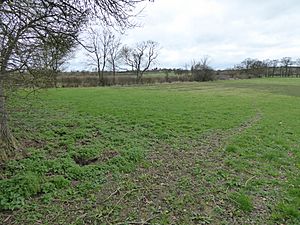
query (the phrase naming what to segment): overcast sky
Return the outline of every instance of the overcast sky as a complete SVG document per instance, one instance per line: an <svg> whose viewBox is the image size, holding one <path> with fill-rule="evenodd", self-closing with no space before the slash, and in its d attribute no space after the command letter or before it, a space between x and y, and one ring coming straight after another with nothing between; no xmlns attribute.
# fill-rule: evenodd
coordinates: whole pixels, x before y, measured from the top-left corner
<svg viewBox="0 0 300 225"><path fill-rule="evenodd" d="M165 67L169 68L182 67L186 64L190 64L191 60L196 60L206 55L210 56L210 63L213 68L218 69L229 68L240 62L245 58L272 59L288 56L295 58L300 58L300 0L255 0L155 0L155 3L148 3L142 14L137 19L142 26L128 31L126 36L123 37L123 42L129 45L133 43L150 39L159 42L161 49L157 67ZM86 69L85 61L82 52L75 55L70 65L70 69Z"/></svg>

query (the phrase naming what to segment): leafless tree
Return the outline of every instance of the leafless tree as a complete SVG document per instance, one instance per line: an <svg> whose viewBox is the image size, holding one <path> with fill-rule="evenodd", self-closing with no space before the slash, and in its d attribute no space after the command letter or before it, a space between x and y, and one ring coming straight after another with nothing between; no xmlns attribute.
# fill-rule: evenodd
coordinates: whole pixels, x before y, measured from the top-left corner
<svg viewBox="0 0 300 225"><path fill-rule="evenodd" d="M104 29L98 30L91 28L89 33L88 42L86 49L88 50L88 54L92 62L92 65L95 65L97 70L98 78L98 85L105 85L104 82L104 72L108 62L110 50L110 46L112 42L113 38L113 36L110 30L108 29Z"/></svg>
<svg viewBox="0 0 300 225"><path fill-rule="evenodd" d="M272 68L272 76L274 77L276 74L276 70L278 66L279 61L276 59L272 60L271 59L270 65Z"/></svg>
<svg viewBox="0 0 300 225"><path fill-rule="evenodd" d="M235 68L237 68L240 70L241 70L250 77L252 76L255 77L262 77L269 73L268 68L268 61L263 61L256 59L248 58L244 60Z"/></svg>
<svg viewBox="0 0 300 225"><path fill-rule="evenodd" d="M263 61L255 59L252 64L250 68L251 68L251 72L254 77L261 77L265 76L265 73L266 65Z"/></svg>
<svg viewBox="0 0 300 225"><path fill-rule="evenodd" d="M78 35L86 23L91 19L96 18L100 19L102 24L113 27L117 26L122 29L133 25L131 18L133 18L135 14L133 10L136 4L147 0L84 0L80 1L76 0L30 0L19 1L1 0L0 3L0 162L14 155L17 148L17 143L8 126L8 115L5 105L6 96L5 95L4 84L14 71L28 72L36 66L37 56L47 41L49 35L57 35L57 38L61 34L74 40L78 41ZM59 43L59 41L54 42Z"/></svg>
<svg viewBox="0 0 300 225"><path fill-rule="evenodd" d="M288 77L286 76L290 76L290 67L292 64L292 58L290 57L283 57L280 62L281 62L282 65L284 69L284 75L282 76Z"/></svg>
<svg viewBox="0 0 300 225"><path fill-rule="evenodd" d="M143 42L137 43L135 47L133 48L126 46L125 45L122 49L122 55L124 59L125 64L131 67L136 73L136 79L139 84L142 80L143 74L147 71L157 58L158 56L158 50L159 45L158 43L154 41L149 40Z"/></svg>
<svg viewBox="0 0 300 225"><path fill-rule="evenodd" d="M263 59L263 64L265 68L265 71L264 72L266 77L270 77L270 71L272 63L270 59L265 59L264 61Z"/></svg>
<svg viewBox="0 0 300 225"><path fill-rule="evenodd" d="M113 77L113 84L115 84L116 80L116 70L118 61L120 60L122 56L121 53L121 39L115 35L112 35L111 38L109 46L109 54L108 61L111 66Z"/></svg>
<svg viewBox="0 0 300 225"><path fill-rule="evenodd" d="M251 73L251 69L253 65L256 60L254 59L248 58L246 59L241 62L241 68L243 68L243 70L244 70L246 74L250 74Z"/></svg>

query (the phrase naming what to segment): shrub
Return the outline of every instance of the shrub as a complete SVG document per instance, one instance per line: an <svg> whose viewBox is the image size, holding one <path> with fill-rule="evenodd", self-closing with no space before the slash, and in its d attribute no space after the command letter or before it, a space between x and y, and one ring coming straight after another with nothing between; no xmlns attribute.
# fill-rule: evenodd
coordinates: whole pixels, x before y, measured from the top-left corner
<svg viewBox="0 0 300 225"><path fill-rule="evenodd" d="M210 81L214 80L214 70L212 68L205 64L203 64L199 62L200 63L196 63L192 68L192 75L194 80L199 82Z"/></svg>

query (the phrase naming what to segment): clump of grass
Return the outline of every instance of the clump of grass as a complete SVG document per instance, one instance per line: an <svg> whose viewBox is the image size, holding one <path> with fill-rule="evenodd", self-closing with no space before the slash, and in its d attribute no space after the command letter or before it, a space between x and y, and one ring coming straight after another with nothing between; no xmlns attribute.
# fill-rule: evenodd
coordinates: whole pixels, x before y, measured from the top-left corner
<svg viewBox="0 0 300 225"><path fill-rule="evenodd" d="M253 204L251 198L245 194L241 192L236 192L231 194L230 193L230 198L234 203L237 207L239 209L245 212L251 212L253 209Z"/></svg>
<svg viewBox="0 0 300 225"><path fill-rule="evenodd" d="M293 180L293 184L294 188L290 188L288 192L289 198L287 198L276 206L276 210L274 212L272 216L275 221L281 222L285 222L291 224L299 224L300 222L300 187L300 179Z"/></svg>
<svg viewBox="0 0 300 225"><path fill-rule="evenodd" d="M296 222L293 224L297 224L296 221L297 219L299 224L300 220L300 214L299 209L297 209L293 203L281 203L277 205L276 209L278 209L273 213L272 217L276 220L274 221L287 221L292 222L292 221Z"/></svg>
<svg viewBox="0 0 300 225"><path fill-rule="evenodd" d="M238 148L234 145L227 145L225 149L226 152L233 152L233 153L237 152Z"/></svg>

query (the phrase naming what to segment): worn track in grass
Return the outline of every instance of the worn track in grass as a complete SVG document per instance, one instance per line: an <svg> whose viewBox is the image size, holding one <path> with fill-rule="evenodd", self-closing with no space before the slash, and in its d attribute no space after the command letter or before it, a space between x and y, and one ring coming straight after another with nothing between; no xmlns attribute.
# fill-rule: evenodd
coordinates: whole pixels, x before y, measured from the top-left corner
<svg viewBox="0 0 300 225"><path fill-rule="evenodd" d="M135 172L123 176L120 182L108 182L97 195L97 199L91 213L84 214L83 218L86 223L94 221L112 224L118 223L123 224L159 224L163 223L172 224L197 224L216 223L215 219L219 221L226 221L231 224L239 224L243 222L251 223L251 221L239 221L227 212L230 205L224 194L229 190L224 188L227 178L215 176L219 172L226 170L226 166L223 160L222 153L227 141L233 136L244 131L260 120L261 116L259 113L252 118L239 126L229 130L216 132L207 135L196 140L188 140L187 149L173 149L170 146L159 143L148 153L147 162L144 166L137 168ZM264 213L268 209L261 204L252 212L255 217L259 210L259 218L257 220L263 219ZM94 217L95 212L103 212L96 218ZM210 179L217 179L217 182L211 182ZM252 176L244 178L249 180ZM226 213L222 213L223 209L227 211ZM219 210L219 213L213 213ZM214 214L216 218L212 218Z"/></svg>

